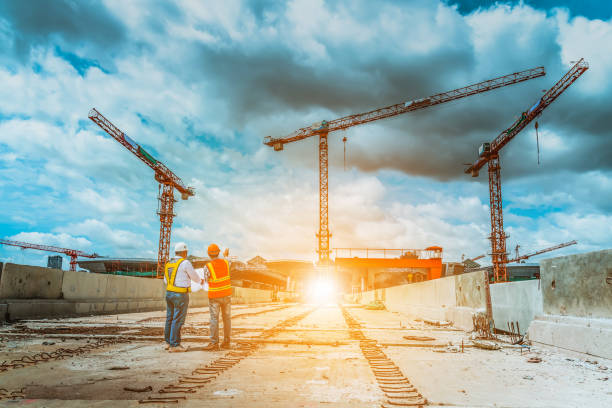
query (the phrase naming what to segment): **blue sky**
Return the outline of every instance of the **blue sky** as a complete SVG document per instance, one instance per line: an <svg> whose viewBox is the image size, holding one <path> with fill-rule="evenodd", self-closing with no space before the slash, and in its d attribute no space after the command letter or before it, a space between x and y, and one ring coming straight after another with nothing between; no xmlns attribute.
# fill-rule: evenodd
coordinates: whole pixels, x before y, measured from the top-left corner
<svg viewBox="0 0 612 408"><path fill-rule="evenodd" d="M534 128L528 126L501 153L505 225L510 249L519 243L526 252L574 239L580 243L555 254L597 250L612 247L612 141L608 133L612 123L612 7L608 2L552 1L332 1L321 0L196 2L104 1L63 1L31 3L0 0L0 211L0 237L73 248L111 256L156 258L158 236L157 185L150 170L86 118L93 106L196 189L196 197L177 203L172 242L186 241L197 255L213 240L243 259L259 254L267 258L314 259L318 224L318 165L315 139L297 142L276 153L261 143L264 135L282 136L312 123L425 96L532 67L545 65L547 76L452 103L355 128L330 137L330 221L333 247L423 248L434 244L444 247L447 261L489 252L488 186L485 172L475 179L463 174L463 163L474 161L479 143L492 140L563 75L574 60L584 56L591 69L540 116L541 164L537 163ZM0 260L45 265L47 253L0 247ZM343 171L342 136L347 136L347 171Z"/></svg>

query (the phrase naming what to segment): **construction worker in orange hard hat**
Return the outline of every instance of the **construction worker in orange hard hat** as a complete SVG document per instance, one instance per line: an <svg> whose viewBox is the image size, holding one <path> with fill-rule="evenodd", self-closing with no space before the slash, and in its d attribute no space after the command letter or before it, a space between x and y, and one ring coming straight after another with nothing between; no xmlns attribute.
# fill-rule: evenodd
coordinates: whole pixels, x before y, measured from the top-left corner
<svg viewBox="0 0 612 408"><path fill-rule="evenodd" d="M165 341L165 349L171 352L181 352L187 350L180 343L181 339L180 332L186 318L189 301L189 293L191 290L191 281L203 284L204 282L195 271L191 263L186 259L188 251L187 245L181 242L176 244L175 249L175 257L165 265L164 272L164 282L166 285L166 296L167 312L165 329L164 333Z"/></svg>
<svg viewBox="0 0 612 408"><path fill-rule="evenodd" d="M213 243L208 248L208 254L211 261L206 264L205 273L206 279L208 282L208 291L210 318L210 334L211 338L210 343L204 348L207 350L217 350L220 348L231 348L230 342L231 330L231 297L232 293L230 277L230 265L227 259L219 258L220 250L219 246ZM223 343L219 347L219 315L220 311L222 315L224 334ZM227 258L229 254L229 249L225 249L223 256Z"/></svg>

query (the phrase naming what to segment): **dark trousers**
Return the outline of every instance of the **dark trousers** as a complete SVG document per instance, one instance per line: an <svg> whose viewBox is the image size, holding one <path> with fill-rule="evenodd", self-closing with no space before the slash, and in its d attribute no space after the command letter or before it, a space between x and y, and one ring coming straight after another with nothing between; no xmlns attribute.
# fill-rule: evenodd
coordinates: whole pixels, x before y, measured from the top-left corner
<svg viewBox="0 0 612 408"><path fill-rule="evenodd" d="M175 347L180 345L181 337L180 332L185 320L187 313L189 301L189 293L180 293L167 291L166 296L167 312L165 329L164 334L165 340L170 346Z"/></svg>
<svg viewBox="0 0 612 408"><path fill-rule="evenodd" d="M230 343L231 329L231 296L227 296L223 297L209 299L210 321L210 327L211 343L218 344L219 340L219 313L221 312L223 321L224 337L223 343Z"/></svg>

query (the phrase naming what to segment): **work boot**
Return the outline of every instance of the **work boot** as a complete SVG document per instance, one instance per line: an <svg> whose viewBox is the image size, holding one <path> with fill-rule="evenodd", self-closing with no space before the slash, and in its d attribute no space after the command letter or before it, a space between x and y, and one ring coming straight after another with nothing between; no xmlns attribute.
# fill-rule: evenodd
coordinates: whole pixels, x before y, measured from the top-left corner
<svg viewBox="0 0 612 408"><path fill-rule="evenodd" d="M218 343L209 343L207 346L203 347L203 350L210 351L217 351L219 350L219 346Z"/></svg>
<svg viewBox="0 0 612 408"><path fill-rule="evenodd" d="M225 341L221 344L220 348L223 349L231 349L231 345L230 342L225 342Z"/></svg>
<svg viewBox="0 0 612 408"><path fill-rule="evenodd" d="M188 349L179 344L178 346L174 347L169 347L168 351L172 353L177 352L186 352L187 350Z"/></svg>

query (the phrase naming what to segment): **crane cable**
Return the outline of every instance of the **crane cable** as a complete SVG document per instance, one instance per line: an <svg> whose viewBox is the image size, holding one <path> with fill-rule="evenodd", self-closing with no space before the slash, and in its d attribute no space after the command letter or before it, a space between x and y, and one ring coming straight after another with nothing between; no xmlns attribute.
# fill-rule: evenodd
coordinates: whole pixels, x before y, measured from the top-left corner
<svg viewBox="0 0 612 408"><path fill-rule="evenodd" d="M342 140L344 144L344 171L346 171L346 145L347 139L345 135Z"/></svg>
<svg viewBox="0 0 612 408"><path fill-rule="evenodd" d="M538 128L539 126L537 120L535 123L536 136L537 152L537 160L539 166L540 164L540 146L539 141Z"/></svg>

